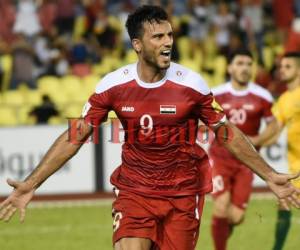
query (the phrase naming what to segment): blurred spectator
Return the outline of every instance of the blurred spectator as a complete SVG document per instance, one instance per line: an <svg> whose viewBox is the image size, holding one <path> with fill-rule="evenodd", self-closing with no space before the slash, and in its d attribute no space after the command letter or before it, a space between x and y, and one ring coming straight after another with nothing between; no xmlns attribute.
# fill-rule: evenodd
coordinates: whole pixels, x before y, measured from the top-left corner
<svg viewBox="0 0 300 250"><path fill-rule="evenodd" d="M71 35L73 31L74 22L75 14L75 0L56 0L57 2L57 15L56 26L58 29L59 34L67 35Z"/></svg>
<svg viewBox="0 0 300 250"><path fill-rule="evenodd" d="M247 46L250 47L256 46L255 47L258 53L259 61L262 62L263 60L262 54L263 44L263 10L262 6L263 4L262 0L242 0L241 3L241 13L240 22L241 28L244 32L245 38L244 36L244 41Z"/></svg>
<svg viewBox="0 0 300 250"><path fill-rule="evenodd" d="M35 57L33 49L32 49L30 44L27 42L23 36L19 36L18 40L14 45L12 49L13 62L12 75L11 85L10 88L12 89L16 89L21 83L25 83L31 88L35 88L34 69L34 57Z"/></svg>
<svg viewBox="0 0 300 250"><path fill-rule="evenodd" d="M57 17L57 7L56 0L43 0L38 12L41 26L44 33L49 34L54 33L54 27L55 21Z"/></svg>
<svg viewBox="0 0 300 250"><path fill-rule="evenodd" d="M106 0L88 0L86 4L86 8L88 24L88 29L90 33L92 33L95 22L97 19L98 13L106 11Z"/></svg>
<svg viewBox="0 0 300 250"><path fill-rule="evenodd" d="M54 42L53 49L51 50L50 59L51 59L49 64L47 70L44 75L52 75L60 77L65 75L69 73L69 64L67 47L66 43L62 40L57 40L59 41Z"/></svg>
<svg viewBox="0 0 300 250"><path fill-rule="evenodd" d="M123 1L122 6L121 4L121 9L118 15L119 20L121 21L122 27L126 27L125 26L126 20L127 20L127 16L131 13L134 8L132 4L127 0L128 1ZM123 48L126 50L131 49L132 47L130 38L127 31L123 28L122 33L122 38Z"/></svg>
<svg viewBox="0 0 300 250"><path fill-rule="evenodd" d="M199 42L203 41L206 37L208 33L210 25L210 17L214 16L214 14L210 7L210 1L204 0L190 0L189 3L189 7L191 14L191 18L189 24L189 37L195 42Z"/></svg>
<svg viewBox="0 0 300 250"><path fill-rule="evenodd" d="M218 10L216 15L214 16L212 21L214 26L214 28L216 35L216 43L220 49L220 50L223 54L228 48L229 43L230 39L230 31L235 21L235 17L231 12L230 14L229 8L226 2L221 2L218 6Z"/></svg>
<svg viewBox="0 0 300 250"><path fill-rule="evenodd" d="M294 17L294 1L299 1L297 0L272 0L273 8L273 13L275 25L278 30L281 34L281 35L284 40L286 37L287 31L290 29L292 21Z"/></svg>
<svg viewBox="0 0 300 250"><path fill-rule="evenodd" d="M9 0L0 0L0 15L1 19L0 24L0 39L2 39L7 42L11 42L14 38L14 34L13 34L12 30L15 20L16 16L16 12L15 7L11 1Z"/></svg>
<svg viewBox="0 0 300 250"><path fill-rule="evenodd" d="M285 46L285 52L299 51L300 49L300 16L299 18L295 18L292 23L291 27L288 33L287 40Z"/></svg>
<svg viewBox="0 0 300 250"><path fill-rule="evenodd" d="M41 29L37 13L37 9L35 3L31 0L19 0L17 7L16 21L15 22L13 29L14 33L19 33L24 35L29 38L33 37L35 35L39 32L41 31Z"/></svg>
<svg viewBox="0 0 300 250"><path fill-rule="evenodd" d="M30 112L29 115L35 118L36 123L39 124L47 124L50 118L52 117L59 116L59 113L54 104L48 95L43 95L42 98L42 104L33 108Z"/></svg>
<svg viewBox="0 0 300 250"><path fill-rule="evenodd" d="M116 44L117 31L110 25L109 20L109 16L107 12L103 11L104 12L99 12L96 20L94 24L93 31L98 41L103 54L105 54L115 48Z"/></svg>

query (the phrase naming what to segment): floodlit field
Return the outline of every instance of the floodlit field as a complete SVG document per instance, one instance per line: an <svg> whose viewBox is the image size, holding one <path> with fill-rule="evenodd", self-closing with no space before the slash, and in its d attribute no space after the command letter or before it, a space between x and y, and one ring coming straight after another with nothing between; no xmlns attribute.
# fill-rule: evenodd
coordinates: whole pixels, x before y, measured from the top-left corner
<svg viewBox="0 0 300 250"><path fill-rule="evenodd" d="M111 242L112 226L110 201L99 201L90 203L72 204L66 203L53 205L53 203L49 205L42 204L41 206L37 204L28 209L25 224L20 224L15 217L9 224L0 223L0 250L107 250L112 249ZM229 243L229 250L271 250L276 214L276 207L275 200L257 198L253 198L248 211L245 223L235 229L234 234ZM211 202L209 200L206 204L202 221L200 239L197 250L213 250L210 235ZM300 241L299 233L300 231L300 211L293 210L293 214L292 227L286 245L285 250L294 250L299 249Z"/></svg>

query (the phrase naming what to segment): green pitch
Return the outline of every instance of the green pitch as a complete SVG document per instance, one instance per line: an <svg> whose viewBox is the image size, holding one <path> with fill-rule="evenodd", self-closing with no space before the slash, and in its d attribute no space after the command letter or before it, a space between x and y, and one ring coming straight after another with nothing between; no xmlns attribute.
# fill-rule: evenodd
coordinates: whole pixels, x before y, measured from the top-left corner
<svg viewBox="0 0 300 250"><path fill-rule="evenodd" d="M55 208L51 207L33 208L28 209L25 224L20 224L16 217L8 224L0 222L0 250L111 250L111 237L112 231L111 208L110 204L99 204ZM271 246L273 241L274 228L276 215L276 207L275 200L263 200L253 199L248 210L245 223L235 229L229 243L229 250L271 250ZM210 235L211 202L207 201L202 219L200 238L197 249L206 250L213 250ZM300 228L300 211L293 210L293 214L292 227L286 245L285 250L292 250L299 249L300 240L299 236Z"/></svg>

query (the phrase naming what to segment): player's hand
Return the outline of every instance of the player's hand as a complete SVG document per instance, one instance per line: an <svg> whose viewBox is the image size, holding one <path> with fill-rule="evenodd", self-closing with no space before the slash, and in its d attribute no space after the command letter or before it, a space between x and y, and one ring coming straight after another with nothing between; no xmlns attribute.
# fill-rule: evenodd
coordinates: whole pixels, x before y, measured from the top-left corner
<svg viewBox="0 0 300 250"><path fill-rule="evenodd" d="M29 202L32 198L35 190L29 184L25 182L14 181L8 178L7 182L10 186L14 187L14 188L13 192L9 195L9 197L0 204L0 220L2 220L6 222L8 222L18 209L20 212L20 221L23 222L25 217L25 211L27 206Z"/></svg>
<svg viewBox="0 0 300 250"><path fill-rule="evenodd" d="M300 174L300 172L296 174L282 174L276 173L274 172L266 182L270 188L275 194L279 199L283 206L287 209L289 208L289 204L290 204L297 208L300 208L300 190L296 188L292 185L290 181L294 179L299 178Z"/></svg>

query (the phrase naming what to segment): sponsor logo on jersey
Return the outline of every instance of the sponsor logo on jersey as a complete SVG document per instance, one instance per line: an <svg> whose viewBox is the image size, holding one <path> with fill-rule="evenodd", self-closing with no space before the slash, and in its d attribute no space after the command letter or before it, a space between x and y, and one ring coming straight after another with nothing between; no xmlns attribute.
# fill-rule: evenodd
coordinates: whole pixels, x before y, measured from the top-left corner
<svg viewBox="0 0 300 250"><path fill-rule="evenodd" d="M231 107L232 106L228 103L223 103L222 106L223 109L230 109Z"/></svg>
<svg viewBox="0 0 300 250"><path fill-rule="evenodd" d="M160 105L160 114L176 114L176 105Z"/></svg>
<svg viewBox="0 0 300 250"><path fill-rule="evenodd" d="M244 104L243 107L245 110L254 110L254 105L252 104Z"/></svg>
<svg viewBox="0 0 300 250"><path fill-rule="evenodd" d="M126 112L134 112L134 107L128 106L123 106L121 110L121 111Z"/></svg>

